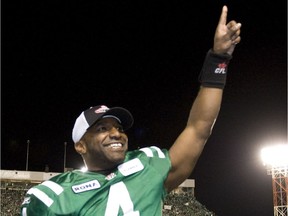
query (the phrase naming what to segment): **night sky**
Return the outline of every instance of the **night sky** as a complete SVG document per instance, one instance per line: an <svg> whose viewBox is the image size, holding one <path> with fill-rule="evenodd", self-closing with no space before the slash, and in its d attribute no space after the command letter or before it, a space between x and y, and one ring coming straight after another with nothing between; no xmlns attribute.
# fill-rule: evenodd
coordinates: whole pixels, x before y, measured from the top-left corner
<svg viewBox="0 0 288 216"><path fill-rule="evenodd" d="M130 149L153 145L168 149L185 126L192 103L199 89L198 77L206 52L212 47L214 34L223 4L228 6L228 20L234 19L242 23L241 42L236 48L229 66L229 74L220 113L212 134L196 167L191 176L196 182L195 194L197 199L209 209L222 216L269 216L273 215L272 181L260 159L260 148L278 142L287 143L287 1L250 0L232 1L153 1L10 1L2 2L2 29L1 118L1 169L18 170L25 170L26 164L27 140L30 140L29 151L29 171L43 171L46 163L52 172L63 172L64 142L67 142L67 154L66 167L80 168L83 164L80 156L75 153L71 136L74 121L82 111L92 106L104 104L110 107L121 106L130 110L135 119L134 127L128 131Z"/></svg>

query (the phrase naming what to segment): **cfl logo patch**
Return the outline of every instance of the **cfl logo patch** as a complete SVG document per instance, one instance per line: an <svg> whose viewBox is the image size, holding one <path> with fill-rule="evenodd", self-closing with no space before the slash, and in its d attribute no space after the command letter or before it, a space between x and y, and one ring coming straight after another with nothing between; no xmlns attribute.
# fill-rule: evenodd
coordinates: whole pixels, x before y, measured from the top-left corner
<svg viewBox="0 0 288 216"><path fill-rule="evenodd" d="M226 72L227 64L225 63L220 63L222 64L218 64L218 68L215 69L214 73L217 74L226 74Z"/></svg>

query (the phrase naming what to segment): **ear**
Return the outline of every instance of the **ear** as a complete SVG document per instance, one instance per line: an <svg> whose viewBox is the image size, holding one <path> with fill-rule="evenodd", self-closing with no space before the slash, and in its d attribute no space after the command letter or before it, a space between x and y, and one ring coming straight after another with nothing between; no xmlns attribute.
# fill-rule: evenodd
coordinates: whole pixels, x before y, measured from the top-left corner
<svg viewBox="0 0 288 216"><path fill-rule="evenodd" d="M86 153L87 149L86 147L86 143L82 140L78 141L77 143L75 143L74 147L77 152L81 155Z"/></svg>

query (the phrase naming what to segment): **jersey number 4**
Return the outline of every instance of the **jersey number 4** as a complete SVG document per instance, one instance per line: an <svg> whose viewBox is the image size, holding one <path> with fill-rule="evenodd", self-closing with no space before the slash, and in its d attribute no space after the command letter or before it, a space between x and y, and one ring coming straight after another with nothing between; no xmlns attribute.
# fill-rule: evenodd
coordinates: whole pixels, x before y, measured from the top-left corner
<svg viewBox="0 0 288 216"><path fill-rule="evenodd" d="M122 181L111 186L110 188L107 205L105 213L105 216L117 216L119 212L119 208L121 208L123 212L124 216L140 216L140 215L139 211L134 211L134 206L126 186Z"/></svg>

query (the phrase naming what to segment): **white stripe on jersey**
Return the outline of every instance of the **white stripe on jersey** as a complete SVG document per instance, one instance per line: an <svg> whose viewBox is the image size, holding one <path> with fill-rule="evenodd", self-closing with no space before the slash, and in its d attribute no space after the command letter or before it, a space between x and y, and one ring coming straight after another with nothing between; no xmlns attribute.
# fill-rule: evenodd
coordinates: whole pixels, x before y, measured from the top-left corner
<svg viewBox="0 0 288 216"><path fill-rule="evenodd" d="M20 215L24 216L27 216L27 208L25 206L22 210L22 214Z"/></svg>
<svg viewBox="0 0 288 216"><path fill-rule="evenodd" d="M48 207L50 207L52 205L53 201L50 197L43 192L36 188L32 188L28 190L27 194L32 194L34 195Z"/></svg>
<svg viewBox="0 0 288 216"><path fill-rule="evenodd" d="M139 149L140 150L144 152L147 156L148 157L153 157L153 151L150 149L152 148L156 150L158 154L158 157L161 158L165 158L165 154L163 153L161 149L155 146L150 146L152 147L147 147Z"/></svg>
<svg viewBox="0 0 288 216"><path fill-rule="evenodd" d="M151 148L155 149L158 153L159 158L165 158L165 154L163 153L161 149L155 146L151 146Z"/></svg>
<svg viewBox="0 0 288 216"><path fill-rule="evenodd" d="M148 157L153 157L153 153L151 149L147 147L143 148L139 149L139 150L144 152L147 156Z"/></svg>
<svg viewBox="0 0 288 216"><path fill-rule="evenodd" d="M47 180L49 181L45 181L41 184L49 188L53 191L58 195L62 193L64 189L58 184L54 182Z"/></svg>

